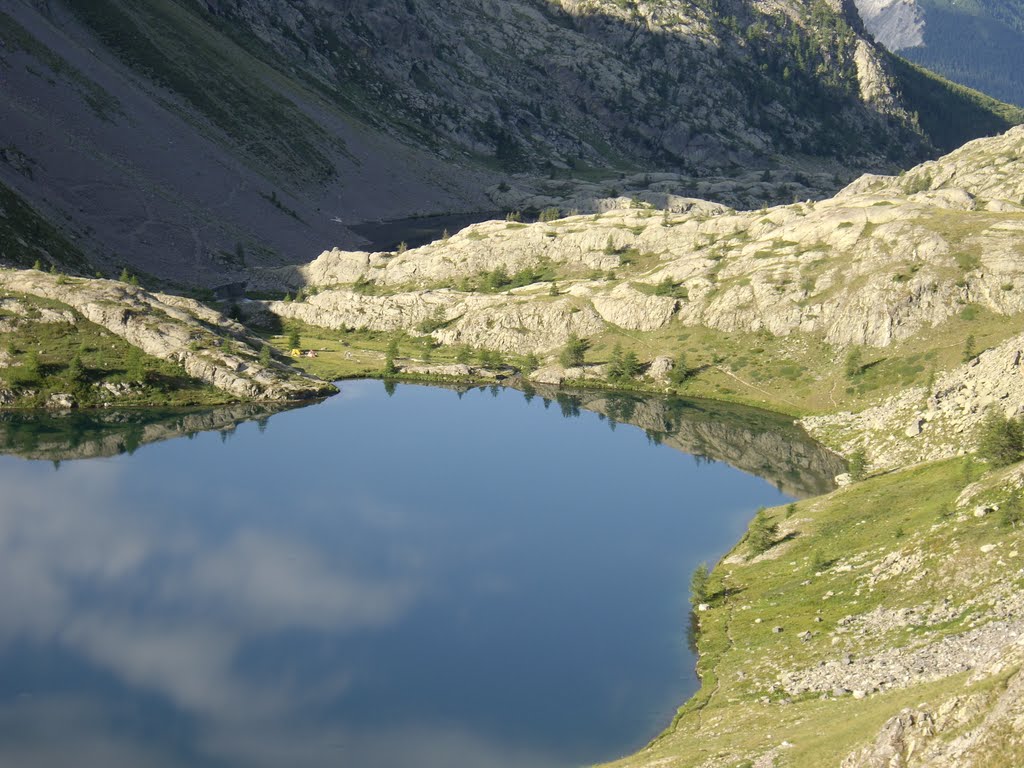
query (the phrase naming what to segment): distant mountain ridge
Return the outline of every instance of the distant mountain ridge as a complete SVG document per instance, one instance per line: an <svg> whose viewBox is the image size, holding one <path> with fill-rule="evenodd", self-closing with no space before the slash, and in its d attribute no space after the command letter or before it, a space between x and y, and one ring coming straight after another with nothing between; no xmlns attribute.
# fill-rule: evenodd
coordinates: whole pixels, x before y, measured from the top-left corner
<svg viewBox="0 0 1024 768"><path fill-rule="evenodd" d="M858 0L858 8L869 32L890 50L949 79L1019 106L1024 106L1024 5L1017 0L973 0L958 3L945 0Z"/></svg>

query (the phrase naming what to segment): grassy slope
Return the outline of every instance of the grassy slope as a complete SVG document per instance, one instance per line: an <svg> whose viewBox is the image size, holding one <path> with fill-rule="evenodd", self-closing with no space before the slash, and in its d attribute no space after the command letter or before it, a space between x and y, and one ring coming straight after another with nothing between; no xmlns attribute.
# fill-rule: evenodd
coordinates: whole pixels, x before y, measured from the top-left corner
<svg viewBox="0 0 1024 768"><path fill-rule="evenodd" d="M615 344L636 352L641 361L649 361L660 354L675 357L682 352L695 374L678 392L688 396L727 400L797 415L863 408L882 397L912 386L924 385L934 373L947 370L961 364L966 340L973 335L977 352L1024 331L1024 317L1001 317L975 310L886 349L864 349L864 372L852 377L846 376L841 353L814 337L802 333L779 339L766 333L729 333L674 324L653 333L631 332L612 327L594 339L586 356L588 363L608 362ZM390 336L382 333L333 331L289 321L288 328L299 328L303 348L319 350L317 360L297 360L296 365L326 380L382 375ZM399 363L455 363L459 349L450 347L433 348L426 337L399 334ZM657 384L637 381L625 388L663 391ZM279 349L287 348L287 336L279 330L270 339ZM521 367L523 358L507 357L505 363ZM471 359L475 364L480 350L471 350Z"/></svg>
<svg viewBox="0 0 1024 768"><path fill-rule="evenodd" d="M808 693L791 697L774 687L779 669L798 670L839 658L846 651L858 656L911 641L932 640L986 620L974 601L1007 581L1007 571L979 550L982 544L1000 543L1003 553L1024 543L1024 532L1002 526L995 514L981 519L945 514L975 470L967 458L918 467L879 477L823 497L799 503L789 514L783 507L772 511L788 541L749 561L743 543L713 571L711 609L700 615L699 666L704 687L680 711L673 725L646 750L614 765L694 765L749 766L754 756L787 741L793 746L778 751L776 766L832 766L855 747L871 742L884 722L906 706L933 706L956 694L997 689L1003 677L968 685L965 674L856 699ZM854 633L837 632L841 618L881 608L898 610L927 603L940 603L948 594L964 612L958 620L929 627L910 627L860 638ZM927 579L893 578L868 586L866 576L884 556L896 550L920 554ZM812 572L810 562L828 562L824 570ZM810 642L797 637L804 630L814 633ZM1024 586L1019 576L1009 578L1015 587Z"/></svg>
<svg viewBox="0 0 1024 768"><path fill-rule="evenodd" d="M108 331L84 319L68 306L54 301L0 290L0 300L12 299L28 310L27 316L14 312L0 303L0 323L16 323L14 330L3 332L3 353L12 365L0 369L0 389L11 389L17 397L14 407L30 408L42 406L52 393L71 393L82 407L95 406L115 399L109 392L96 390L95 385L107 382L113 384L131 384L131 390L115 400L121 406L180 406L221 404L235 399L187 376L181 368L171 363L133 351L131 345ZM40 314L46 310L75 315L75 324L43 321ZM68 364L77 353L85 370L81 381L72 381L68 375ZM39 378L25 378L25 364L32 351L38 355ZM141 379L131 377L129 358L138 353L138 364L144 374Z"/></svg>

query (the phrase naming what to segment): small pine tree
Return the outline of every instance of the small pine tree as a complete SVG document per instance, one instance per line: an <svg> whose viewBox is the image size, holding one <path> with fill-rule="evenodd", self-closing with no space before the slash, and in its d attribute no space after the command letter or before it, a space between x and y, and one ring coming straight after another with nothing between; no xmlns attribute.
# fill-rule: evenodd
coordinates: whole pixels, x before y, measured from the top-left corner
<svg viewBox="0 0 1024 768"><path fill-rule="evenodd" d="M40 260L36 259L33 264L33 265L32 269L36 271L42 271L42 265Z"/></svg>
<svg viewBox="0 0 1024 768"><path fill-rule="evenodd" d="M125 266L120 274L119 281L125 283L130 283L131 275Z"/></svg>
<svg viewBox="0 0 1024 768"><path fill-rule="evenodd" d="M750 552L750 557L754 557L768 550L775 544L779 526L767 514L766 509L762 506L757 512L749 528L746 539Z"/></svg>
<svg viewBox="0 0 1024 768"><path fill-rule="evenodd" d="M531 352L526 355L523 360L522 367L523 371L527 373L527 374L532 373L540 367L540 361L535 353Z"/></svg>
<svg viewBox="0 0 1024 768"><path fill-rule="evenodd" d="M844 363L845 374L848 379L852 379L860 375L863 371L863 362L862 353L859 347L853 347L848 352Z"/></svg>
<svg viewBox="0 0 1024 768"><path fill-rule="evenodd" d="M83 384L85 380L85 369L80 356L77 352L69 362L66 369L66 376L69 383L77 386Z"/></svg>
<svg viewBox="0 0 1024 768"><path fill-rule="evenodd" d="M704 561L697 566L691 577L690 590L690 598L691 604L695 607L700 604L707 603L710 574L708 566Z"/></svg>
<svg viewBox="0 0 1024 768"><path fill-rule="evenodd" d="M291 303L293 300L290 292L286 292L286 293L283 299L283 302L287 303Z"/></svg>
<svg viewBox="0 0 1024 768"><path fill-rule="evenodd" d="M973 334L969 334L965 340L962 355L963 362L968 362L974 358L977 354L975 347L975 338Z"/></svg>
<svg viewBox="0 0 1024 768"><path fill-rule="evenodd" d="M384 376L393 376L399 372L396 363L396 359L399 355L399 348L397 339L392 338L387 346L385 354Z"/></svg>
<svg viewBox="0 0 1024 768"><path fill-rule="evenodd" d="M674 361L674 365L669 374L669 380L672 385L676 386L680 386L686 382L691 376L692 372L689 367L686 354L681 352Z"/></svg>
<svg viewBox="0 0 1024 768"><path fill-rule="evenodd" d="M866 454L863 448L857 448L850 456L848 468L850 477L853 481L858 482L866 478L867 460Z"/></svg>
<svg viewBox="0 0 1024 768"><path fill-rule="evenodd" d="M990 408L978 428L977 455L998 467L1014 463L1024 457L1024 432L1018 420L1007 418L995 408Z"/></svg>
<svg viewBox="0 0 1024 768"><path fill-rule="evenodd" d="M559 357L560 364L566 368L577 367L582 366L585 361L585 353L589 349L590 345L589 341L581 338L576 334L572 333L569 338Z"/></svg>
<svg viewBox="0 0 1024 768"><path fill-rule="evenodd" d="M289 330L288 341L288 346L289 350L300 349L301 347L301 336L298 328L293 328Z"/></svg>
<svg viewBox="0 0 1024 768"><path fill-rule="evenodd" d="M22 363L19 373L19 378L23 383L30 384L36 383L39 381L41 374L40 360L38 354L35 350L29 350L26 355Z"/></svg>
<svg viewBox="0 0 1024 768"><path fill-rule="evenodd" d="M811 575L827 570L830 562L819 552L815 552L812 556L808 566L808 570Z"/></svg>
<svg viewBox="0 0 1024 768"><path fill-rule="evenodd" d="M456 362L465 365L470 363L472 359L472 349L467 345L462 345L457 349L455 357Z"/></svg>
<svg viewBox="0 0 1024 768"><path fill-rule="evenodd" d="M617 342L614 346L611 355L608 367L608 378L615 380L620 380L623 376L622 364L623 362L623 352L621 344Z"/></svg>
<svg viewBox="0 0 1024 768"><path fill-rule="evenodd" d="M626 352L622 359L622 373L624 378L631 379L637 376L642 371L642 366L635 351L630 350Z"/></svg>
<svg viewBox="0 0 1024 768"><path fill-rule="evenodd" d="M127 378L132 381L144 381L146 377L146 370L143 355L139 348L133 346L128 349L125 357L126 371Z"/></svg>
<svg viewBox="0 0 1024 768"><path fill-rule="evenodd" d="M1022 503L1021 492L1020 489L1011 495L1002 505L1000 509L1000 524L1005 527L1016 528L1024 522L1024 503Z"/></svg>
<svg viewBox="0 0 1024 768"><path fill-rule="evenodd" d="M269 344L264 344L261 348L259 355L259 363L265 367L271 365L272 356L271 349Z"/></svg>

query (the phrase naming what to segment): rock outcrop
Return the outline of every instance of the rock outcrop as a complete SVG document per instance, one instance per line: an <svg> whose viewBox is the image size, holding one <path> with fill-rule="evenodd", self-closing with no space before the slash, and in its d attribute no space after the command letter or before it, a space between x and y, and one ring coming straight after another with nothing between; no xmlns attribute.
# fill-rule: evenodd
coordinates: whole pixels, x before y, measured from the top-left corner
<svg viewBox="0 0 1024 768"><path fill-rule="evenodd" d="M499 349L544 352L560 345L569 331L593 333L598 320L629 330L651 332L674 322L732 332L765 331L777 336L808 333L840 348L851 345L890 346L943 323L971 307L1005 315L1024 313L1024 270L1018 254L1024 224L1024 128L1015 128L1002 136L978 141L898 177L864 176L832 199L740 213L718 206L697 206L683 214L660 213L644 207L528 225L511 222L485 222L423 247L397 254L330 251L304 267L265 271L253 277L252 287L262 289L312 288L319 293L305 302L271 305L275 312L329 327L414 330L436 310L438 322L429 332L443 344L461 341ZM548 281L510 290L486 277L499 271L521 283L553 280L572 300L551 298Z"/></svg>
<svg viewBox="0 0 1024 768"><path fill-rule="evenodd" d="M901 392L857 413L846 412L804 418L801 423L812 435L847 455L858 449L864 450L873 469L884 470L922 461L946 458L971 450L975 444L977 427L991 408L1008 417L1024 414L1024 335L1020 335L982 353L967 363L937 376L934 385L928 388L915 387Z"/></svg>
<svg viewBox="0 0 1024 768"><path fill-rule="evenodd" d="M9 291L34 295L62 303L150 355L179 364L188 375L240 398L271 401L304 400L324 396L337 390L333 386L286 365L272 361L266 365L259 363L259 351L264 344L243 327L196 301L172 295L149 292L137 287L113 281L61 277L32 270L17 271L0 270L0 286Z"/></svg>

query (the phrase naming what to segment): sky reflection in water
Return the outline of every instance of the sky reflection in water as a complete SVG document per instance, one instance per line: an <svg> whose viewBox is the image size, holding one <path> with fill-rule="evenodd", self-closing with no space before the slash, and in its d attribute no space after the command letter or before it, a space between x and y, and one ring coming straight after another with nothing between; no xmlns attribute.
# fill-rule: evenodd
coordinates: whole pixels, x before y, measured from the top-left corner
<svg viewBox="0 0 1024 768"><path fill-rule="evenodd" d="M132 455L62 464L0 459L0 766L351 766L359 768L572 766L607 759L638 748L660 730L696 685L685 637L688 577L700 560L714 560L737 540L756 506L782 503L787 498L763 480L652 444L641 430L624 425L614 430L587 410L570 420L515 391L454 391L401 385L390 399L379 382L352 382L326 403L273 416L264 434L250 422L225 439L213 432L147 446Z"/></svg>

